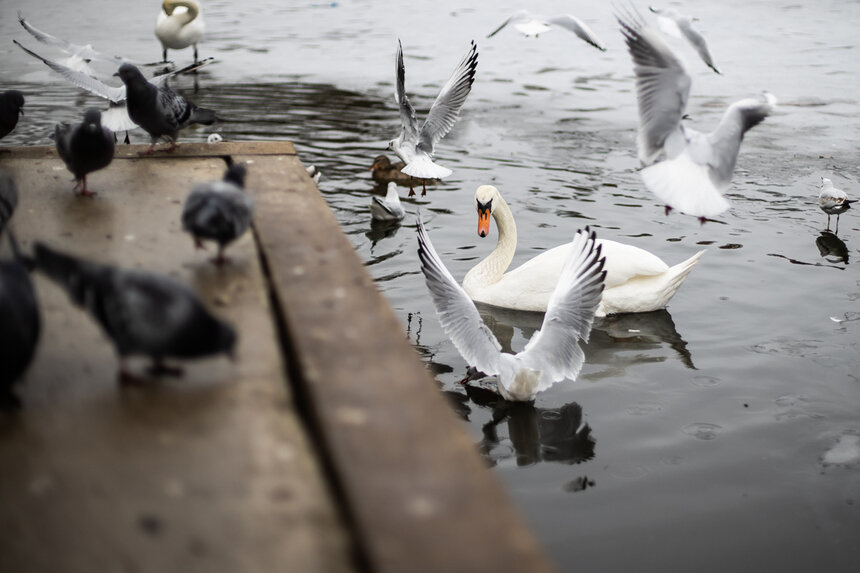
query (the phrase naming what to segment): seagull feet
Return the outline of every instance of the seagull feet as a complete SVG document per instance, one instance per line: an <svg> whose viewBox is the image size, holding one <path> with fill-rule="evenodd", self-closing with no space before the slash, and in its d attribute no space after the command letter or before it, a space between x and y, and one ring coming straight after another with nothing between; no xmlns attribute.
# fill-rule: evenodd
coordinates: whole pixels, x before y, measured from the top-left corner
<svg viewBox="0 0 860 573"><path fill-rule="evenodd" d="M421 195L422 197L426 196L426 183L422 181L422 191Z"/></svg>

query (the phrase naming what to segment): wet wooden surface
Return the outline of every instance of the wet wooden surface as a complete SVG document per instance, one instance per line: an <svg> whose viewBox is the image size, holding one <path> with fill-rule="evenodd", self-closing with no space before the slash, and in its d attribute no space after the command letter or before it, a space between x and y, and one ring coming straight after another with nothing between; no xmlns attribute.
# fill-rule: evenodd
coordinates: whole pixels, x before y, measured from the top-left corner
<svg viewBox="0 0 860 573"><path fill-rule="evenodd" d="M187 363L185 376L129 389L116 385L117 356L97 326L56 287L37 275L36 283L43 314L43 332L36 358L18 391L24 406L17 414L0 413L0 569L14 571L547 571L552 567L493 475L487 470L465 428L447 405L288 142L184 144L174 153L138 158L142 146L120 146L112 166L87 178L95 199L74 197L70 175L51 148L0 149L0 167L13 173L22 197L12 225L27 248L36 237L59 248L102 261L166 272L192 285L212 310L236 325L240 340L236 362L220 357ZM219 271L207 261L215 252L197 252L179 224L182 202L194 183L221 177L227 157L249 164L247 188L256 201L255 229L226 251L232 262Z"/></svg>

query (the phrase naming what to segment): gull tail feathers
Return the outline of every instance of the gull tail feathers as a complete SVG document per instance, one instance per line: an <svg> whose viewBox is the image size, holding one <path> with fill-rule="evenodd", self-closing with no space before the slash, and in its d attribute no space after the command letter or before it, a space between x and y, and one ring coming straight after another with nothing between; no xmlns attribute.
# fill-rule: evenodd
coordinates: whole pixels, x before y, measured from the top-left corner
<svg viewBox="0 0 860 573"><path fill-rule="evenodd" d="M427 179L441 179L450 175L452 171L445 167L435 164L428 156L422 155L418 155L402 169L402 172L413 177Z"/></svg>
<svg viewBox="0 0 860 573"><path fill-rule="evenodd" d="M662 161L642 169L641 176L647 187L668 206L683 213L700 217L710 217L718 215L729 209L730 205L710 179L707 167L696 164L685 153L674 159Z"/></svg>

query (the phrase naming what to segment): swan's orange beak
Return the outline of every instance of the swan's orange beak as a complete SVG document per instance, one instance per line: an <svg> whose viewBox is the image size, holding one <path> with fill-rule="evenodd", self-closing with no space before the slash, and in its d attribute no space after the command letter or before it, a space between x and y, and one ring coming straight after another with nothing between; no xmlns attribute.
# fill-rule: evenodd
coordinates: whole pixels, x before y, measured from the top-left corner
<svg viewBox="0 0 860 573"><path fill-rule="evenodd" d="M478 235L483 238L489 234L490 224L490 220L491 212L489 208L484 209L479 209L478 214L479 214L478 227Z"/></svg>

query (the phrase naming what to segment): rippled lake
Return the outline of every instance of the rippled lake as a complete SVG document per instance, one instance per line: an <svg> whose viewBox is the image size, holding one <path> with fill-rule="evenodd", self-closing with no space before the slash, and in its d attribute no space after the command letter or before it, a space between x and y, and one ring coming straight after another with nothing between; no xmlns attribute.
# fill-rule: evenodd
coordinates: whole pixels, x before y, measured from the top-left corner
<svg viewBox="0 0 860 573"><path fill-rule="evenodd" d="M834 463L833 451L856 450L860 428L860 209L842 215L838 237L822 234L827 220L815 203L821 176L860 197L860 59L858 2L694 1L671 5L696 16L722 76L710 72L685 43L671 43L686 61L693 81L688 110L694 129L712 130L730 102L768 90L780 98L778 112L747 134L728 196L733 209L701 227L693 217L668 215L639 180L635 147L637 116L631 64L608 3L546 1L532 7L549 15L570 12L585 20L609 48L601 53L561 29L529 40L508 29L489 40L484 37L521 5L506 0L478 9L456 2L248 2L206 1L207 38L199 54L218 58L195 79L180 78L173 87L227 119L222 125L184 131L182 140L203 140L213 130L229 140L286 139L294 141L303 161L322 169L321 190L443 391L472 431L476 442L563 571L673 571L681 564L694 571L834 571L854 569L860 557L860 463ZM496 235L479 239L472 197L477 185L496 185L514 210L520 239L514 266L570 238L576 228L589 224L602 236L645 248L672 264L708 249L666 311L611 318L595 323L580 380L556 385L531 404L505 404L482 386L460 386L467 366L440 329L419 271L412 218L420 206L437 249L457 279L493 249ZM152 33L158 2L1 2L0 90L15 87L27 93L26 116L3 144L47 144L55 121L79 118L84 107L101 103L75 90L12 45L11 37L37 48L16 22L17 8L35 25L67 39L139 59L158 59L161 49ZM422 115L473 38L480 48L477 78L458 125L437 148L437 160L455 173L423 197L407 200L408 222L394 229L371 226L368 205L376 189L367 168L400 128L392 93L396 37L403 39L409 97ZM481 309L503 346L519 351L540 323L540 316ZM171 54L179 64L191 60L189 50Z"/></svg>

